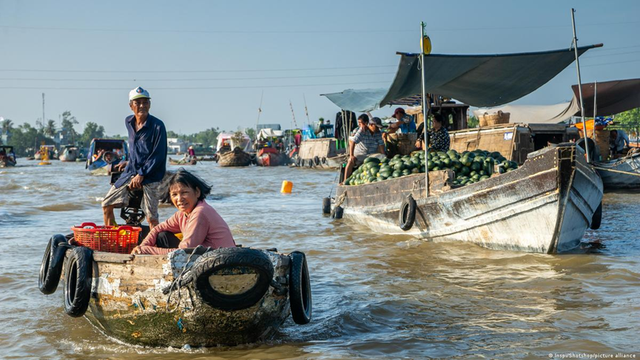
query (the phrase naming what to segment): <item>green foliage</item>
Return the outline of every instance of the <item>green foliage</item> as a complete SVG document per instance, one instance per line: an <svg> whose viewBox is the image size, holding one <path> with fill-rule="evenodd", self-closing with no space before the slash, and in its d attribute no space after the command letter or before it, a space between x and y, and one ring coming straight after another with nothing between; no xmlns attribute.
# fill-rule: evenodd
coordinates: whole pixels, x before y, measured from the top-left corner
<svg viewBox="0 0 640 360"><path fill-rule="evenodd" d="M254 128L246 128L245 130L245 134L249 136L253 142L256 138L256 129Z"/></svg>
<svg viewBox="0 0 640 360"><path fill-rule="evenodd" d="M470 116L467 121L467 127L470 128L477 128L479 125L479 120L478 118L474 116Z"/></svg>
<svg viewBox="0 0 640 360"><path fill-rule="evenodd" d="M7 144L14 147L14 151L18 156L33 155L34 153L34 149L38 149L42 143L49 144L54 144L53 140L44 136L44 134L39 129L32 127L29 123L25 123L12 130L11 136Z"/></svg>
<svg viewBox="0 0 640 360"><path fill-rule="evenodd" d="M79 136L74 127L74 125L78 125L79 123L74 116L72 116L70 111L65 111L62 115L61 126L61 130L62 136L69 142L67 143L73 144L77 141Z"/></svg>
<svg viewBox="0 0 640 360"><path fill-rule="evenodd" d="M636 108L622 113L616 114L614 120L615 128L620 128L624 129L633 136L637 136L640 129L640 108Z"/></svg>
<svg viewBox="0 0 640 360"><path fill-rule="evenodd" d="M88 122L85 126L82 136L80 138L81 145L84 147L89 147L90 143L93 138L101 138L105 137L104 132L104 127L93 122Z"/></svg>

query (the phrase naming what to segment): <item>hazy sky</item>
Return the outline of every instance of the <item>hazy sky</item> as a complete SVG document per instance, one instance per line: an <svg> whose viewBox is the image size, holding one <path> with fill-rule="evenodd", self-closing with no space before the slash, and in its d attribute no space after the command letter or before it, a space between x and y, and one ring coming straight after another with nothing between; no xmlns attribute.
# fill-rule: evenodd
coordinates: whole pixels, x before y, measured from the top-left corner
<svg viewBox="0 0 640 360"><path fill-rule="evenodd" d="M151 113L162 119L170 130L187 134L213 127L229 130L256 126L261 97L264 93L260 123L279 123L286 128L292 127L291 101L298 125L306 124L305 99L311 121L324 117L333 120L338 108L320 94L340 91L349 88L378 88L391 85L399 58L395 51L419 52L420 21L425 21L433 44L433 54L476 54L538 51L569 48L572 37L570 9L575 6L579 45L605 43L603 48L589 50L581 59L583 83L640 77L640 1L477 1L331 1L63 1L0 0L0 115L19 124L27 122L33 125L42 115L42 93L46 94L45 118L58 121L60 114L68 109L80 122L79 131L88 120L103 125L109 135L125 133L123 118L129 114L127 92L138 85L148 89L152 98ZM575 63L537 91L516 102L520 104L551 104L571 100L570 85L576 83ZM373 113L379 116L391 115L393 108L386 107Z"/></svg>

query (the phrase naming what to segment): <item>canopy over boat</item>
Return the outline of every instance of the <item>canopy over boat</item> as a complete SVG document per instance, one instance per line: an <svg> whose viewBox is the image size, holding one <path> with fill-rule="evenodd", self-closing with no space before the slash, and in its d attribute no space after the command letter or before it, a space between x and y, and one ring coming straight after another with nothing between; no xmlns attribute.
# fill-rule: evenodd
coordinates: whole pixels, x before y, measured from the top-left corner
<svg viewBox="0 0 640 360"><path fill-rule="evenodd" d="M431 93L461 101L472 106L483 107L498 106L518 99L534 91L549 81L575 60L573 48L550 51L525 53L490 55L452 55L432 54L424 56L425 82L425 92ZM395 79L388 89L346 90L338 93L322 94L342 109L360 112L371 111L386 105L402 104L404 105L419 104L422 91L419 60L419 54L407 53L398 53L401 57ZM577 48L580 56L589 49L602 46L598 44Z"/></svg>
<svg viewBox="0 0 640 360"><path fill-rule="evenodd" d="M260 139L265 139L277 137L279 138L284 136L284 131L282 130L276 130L269 128L263 128L262 130L261 128L257 136L257 139L262 140Z"/></svg>
<svg viewBox="0 0 640 360"><path fill-rule="evenodd" d="M594 97L597 102L596 115L612 115L640 107L640 79L626 79L582 84L585 113L584 117L593 117L594 103ZM578 85L572 85L573 97L571 101L553 105L510 105L488 108L479 108L473 111L477 117L485 113L493 113L500 111L510 113L510 123L560 123L580 114L580 107Z"/></svg>
<svg viewBox="0 0 640 360"><path fill-rule="evenodd" d="M244 152L251 151L251 140L249 136L245 134L242 134L242 139L241 144L231 144L234 137L234 133L220 133L217 138L217 153L226 145L232 147L228 150L233 150L233 148L240 147Z"/></svg>

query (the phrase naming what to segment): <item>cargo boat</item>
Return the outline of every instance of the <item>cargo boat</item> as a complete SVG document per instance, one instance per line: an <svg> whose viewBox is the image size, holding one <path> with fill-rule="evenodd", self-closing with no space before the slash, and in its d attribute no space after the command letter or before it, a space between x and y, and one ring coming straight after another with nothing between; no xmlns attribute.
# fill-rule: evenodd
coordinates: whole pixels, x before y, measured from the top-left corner
<svg viewBox="0 0 640 360"><path fill-rule="evenodd" d="M425 192L425 174L421 173L373 183L353 186L338 185L333 212L340 206L343 218L349 222L362 224L377 232L394 235L405 234L432 241L460 241L473 243L488 248L552 254L571 251L579 247L586 229L592 226L599 226L603 191L602 181L596 171L586 163L583 150L571 143L563 143L558 146L545 148L531 153L520 168L476 183L460 187L452 187L453 172L449 170L429 171L429 193Z"/></svg>

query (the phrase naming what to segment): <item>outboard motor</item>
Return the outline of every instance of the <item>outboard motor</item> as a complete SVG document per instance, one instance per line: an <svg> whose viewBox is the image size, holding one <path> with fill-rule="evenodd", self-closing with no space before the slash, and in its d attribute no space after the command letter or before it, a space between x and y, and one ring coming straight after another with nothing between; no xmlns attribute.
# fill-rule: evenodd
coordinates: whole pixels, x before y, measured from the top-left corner
<svg viewBox="0 0 640 360"><path fill-rule="evenodd" d="M125 221L127 225L143 228L139 234L139 244L146 236L150 230L148 225L141 225L141 224L145 217L145 213L141 208L141 204L143 197L143 191L140 189L128 189L129 193L129 200L127 204L124 204L120 211L120 217ZM111 177L110 184L112 185L117 181L121 174L121 172L116 172L110 171Z"/></svg>

